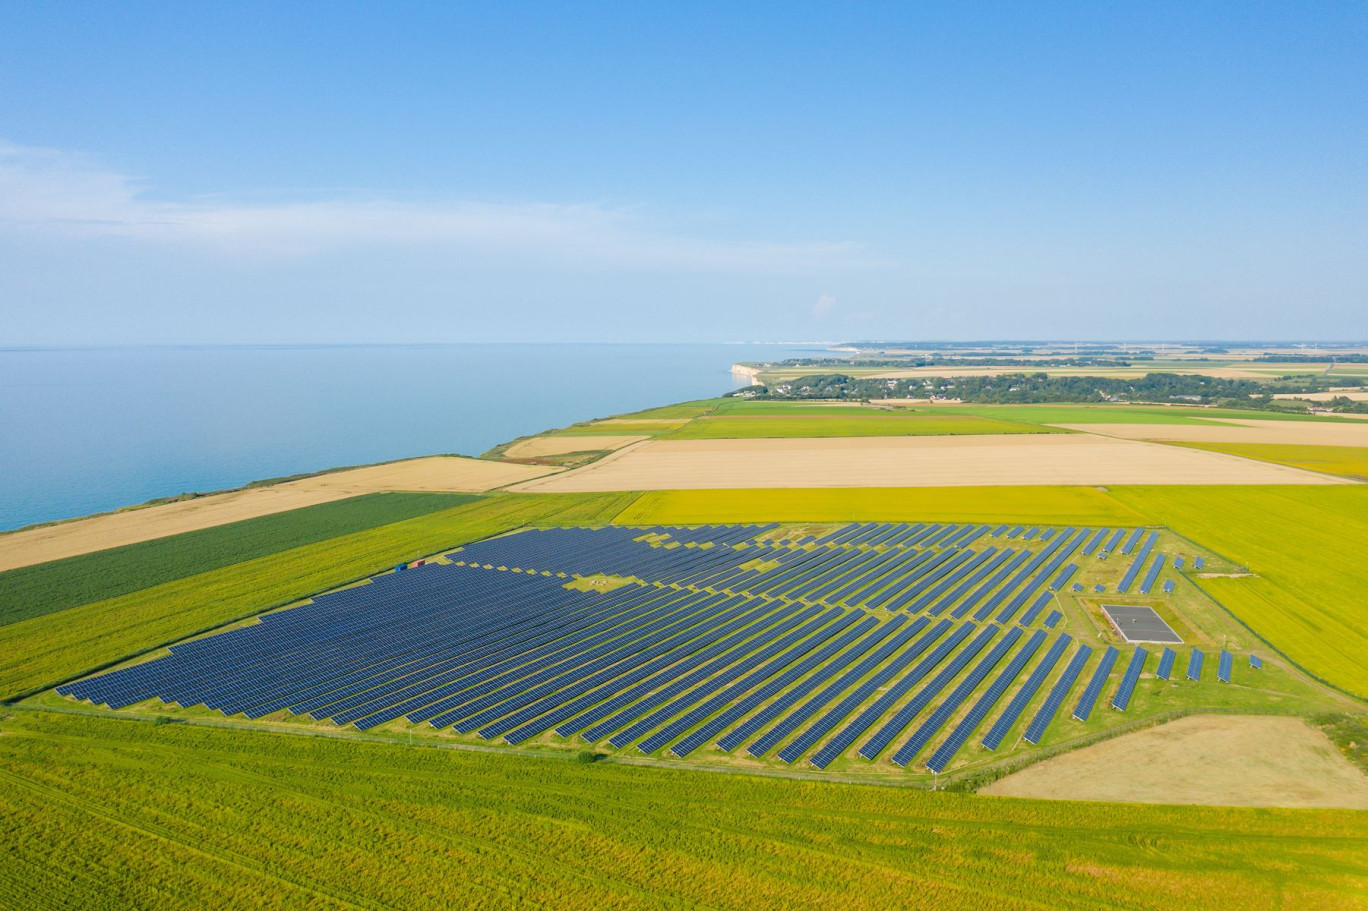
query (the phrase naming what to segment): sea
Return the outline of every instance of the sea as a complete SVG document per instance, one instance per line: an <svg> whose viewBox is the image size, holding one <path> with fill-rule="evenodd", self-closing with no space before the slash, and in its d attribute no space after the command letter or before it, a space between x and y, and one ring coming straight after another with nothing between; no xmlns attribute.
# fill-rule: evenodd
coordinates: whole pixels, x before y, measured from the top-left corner
<svg viewBox="0 0 1368 911"><path fill-rule="evenodd" d="M580 421L724 393L746 383L730 371L732 363L809 356L825 350L823 345L733 344L456 344L420 345L49 348L0 350L0 530L115 509L161 497L231 488L256 480L436 453L478 455L503 441Z"/></svg>

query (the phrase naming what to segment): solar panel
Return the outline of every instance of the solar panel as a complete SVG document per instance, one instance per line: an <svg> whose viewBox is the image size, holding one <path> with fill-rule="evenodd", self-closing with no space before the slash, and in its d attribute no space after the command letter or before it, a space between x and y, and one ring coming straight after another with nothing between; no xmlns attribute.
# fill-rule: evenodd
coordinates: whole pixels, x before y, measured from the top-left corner
<svg viewBox="0 0 1368 911"><path fill-rule="evenodd" d="M1062 613L1057 610L1052 610L1047 616L1044 622L1044 626L1048 628L1052 628L1056 626L1063 617Z"/></svg>
<svg viewBox="0 0 1368 911"><path fill-rule="evenodd" d="M1111 702L1111 708L1124 712L1127 708L1147 657L1147 651L1143 648L1137 648L1129 661L1121 682Z"/></svg>
<svg viewBox="0 0 1368 911"><path fill-rule="evenodd" d="M987 676L1012 650L1023 633L1020 627L1012 627L955 687L945 699L915 731L909 739L892 756L892 762L900 766L905 766L928 744L930 740L949 720L967 698ZM1002 683L1004 689L1009 681Z"/></svg>
<svg viewBox="0 0 1368 911"><path fill-rule="evenodd" d="M1088 684L1075 707L1073 714L1074 719L1083 722L1087 721L1119 653L1117 649L1109 646L1103 655Z"/></svg>
<svg viewBox="0 0 1368 911"><path fill-rule="evenodd" d="M1223 649L1219 654L1218 663L1218 671L1217 675L1220 682L1228 684L1231 682L1231 677L1233 662L1233 657L1230 652Z"/></svg>
<svg viewBox="0 0 1368 911"><path fill-rule="evenodd" d="M1007 689L1017 678L1048 635L1042 630L1036 630L989 686L965 716L927 761L926 767L934 772L944 771L956 754L996 704L1005 694Z"/></svg>
<svg viewBox="0 0 1368 911"><path fill-rule="evenodd" d="M1166 646L1161 653L1159 662L1156 672L1156 678L1162 680L1166 681L1170 679L1173 665L1176 658L1176 651Z"/></svg>
<svg viewBox="0 0 1368 911"><path fill-rule="evenodd" d="M1196 682L1200 680L1204 659L1202 652L1194 649L1190 656L1186 675L1188 680Z"/></svg>
<svg viewBox="0 0 1368 911"><path fill-rule="evenodd" d="M1251 653L1249 656L1249 662L1251 669L1262 669L1262 659Z"/></svg>
<svg viewBox="0 0 1368 911"><path fill-rule="evenodd" d="M1055 683L1045 701L1032 720L1023 736L1026 741L1032 744L1038 744L1061 705L1076 682L1091 655L1091 648L1081 644L1072 659Z"/></svg>
<svg viewBox="0 0 1368 911"><path fill-rule="evenodd" d="M777 754L782 761L791 763L797 760L847 716L903 671L952 626L951 620L943 619L908 646L906 650L850 692L833 708L806 729L803 733ZM884 694L906 691L956 647L975 629L972 623L964 623L934 648ZM878 716L863 721L870 710L866 710L821 749L833 759L846 749ZM747 749L750 754L759 756L778 743L794 727L762 747L769 734ZM825 759L820 767L824 767L831 759Z"/></svg>
<svg viewBox="0 0 1368 911"><path fill-rule="evenodd" d="M954 654L950 661L876 732L859 750L861 757L874 760L912 721L978 654L1000 630L996 625L989 625L978 632L976 636ZM813 764L828 763L838 755L827 752L829 745L813 757ZM1013 642L1020 634L1020 629L1014 626L1009 632Z"/></svg>
<svg viewBox="0 0 1368 911"><path fill-rule="evenodd" d="M1009 703L1007 707L991 727L982 742L982 746L990 750L996 750L1064 653L1072 640L1068 634L1060 634L1052 645L1050 649Z"/></svg>

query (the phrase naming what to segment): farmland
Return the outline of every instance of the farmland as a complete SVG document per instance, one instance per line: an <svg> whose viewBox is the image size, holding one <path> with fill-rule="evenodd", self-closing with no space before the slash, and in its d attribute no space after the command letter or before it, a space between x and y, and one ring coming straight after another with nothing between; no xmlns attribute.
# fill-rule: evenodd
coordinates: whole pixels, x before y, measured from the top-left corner
<svg viewBox="0 0 1368 911"><path fill-rule="evenodd" d="M0 627L0 693L23 698L0 723L1 806L33 897L118 886L125 903L228 904L246 890L280 903L515 905L625 905L888 903L934 894L940 906L1012 905L1048 893L1051 906L1350 905L1366 881L1353 811L1094 806L925 792L937 770L942 787L1099 798L1188 800L1151 778L1108 785L1109 756L1159 756L1186 725L1210 725L1215 712L1286 734L1297 717L1359 716L1368 636L1357 596L1368 584L1352 555L1368 537L1366 487L1238 455L1091 435L1089 414L1148 435L1164 418L1192 431L1227 428L1212 411L1104 407L901 410L712 400L585 424L528 439L526 451L556 454L653 436L586 469L595 472L648 447L676 448L697 466L699 446L734 464L759 452L767 482L781 485L809 450L832 471L869 474L860 459L888 447L942 448L966 480L998 477L966 454L997 448L1001 464L1051 463L1061 483L943 486L902 469L872 488L628 489L598 493L378 494L34 567L37 598L63 607ZM1359 806L1355 786L1278 796L1286 770L1357 782L1315 729L1261 755L1230 733L1219 747L1172 754L1220 784L1205 790L1230 803ZM1218 466L1219 484L1120 484L1059 462L1059 447L1125 453ZM1108 625L1102 604L1146 605L1179 634L1176 671L1157 676L1160 647L1130 644ZM239 669L206 683L194 658L228 646ZM338 660L292 658L292 638L312 628ZM1054 767L1092 768L1093 791L1061 795ZM46 864L50 843L77 844L60 887ZM732 439L715 436L727 425L784 428ZM968 431L889 435L889 423ZM1306 836L1296 856L1268 851L1295 832ZM410 644L388 652L393 615ZM1182 674L1197 652L1208 660L1197 681ZM395 574L382 571L421 556L431 565ZM1215 679L1222 655L1234 658L1230 684ZM1277 476L1316 484L1229 484ZM552 489L585 468L530 483ZM1106 538L1112 558L1078 549ZM1005 421L1027 433L976 432ZM25 573L0 575L19 592ZM1040 724L1056 689L1060 707Z"/></svg>
<svg viewBox="0 0 1368 911"><path fill-rule="evenodd" d="M1332 488L1198 488L1187 490L1159 487L1113 490L1113 495L1125 505L1257 572L1257 578L1210 578L1198 580L1203 588L1257 633L1313 673L1358 696L1368 695L1368 666L1362 658L1368 648L1368 616L1365 612L1364 592L1368 590L1368 566L1357 555L1368 540L1368 486L1349 485Z"/></svg>
<svg viewBox="0 0 1368 911"><path fill-rule="evenodd" d="M119 547L0 573L0 626L78 606L104 600L283 551L455 507L476 499L473 495L379 493L355 497Z"/></svg>
<svg viewBox="0 0 1368 911"><path fill-rule="evenodd" d="M98 667L111 661L365 577L399 561L417 558L453 545L532 523L606 521L632 501L630 495L586 496L507 496L492 498L261 557L123 595L0 627L0 694L5 697Z"/></svg>
<svg viewBox="0 0 1368 911"><path fill-rule="evenodd" d="M507 754L424 749L173 724L155 725L24 712L0 723L0 824L8 851L0 902L9 907L116 904L164 907L344 905L367 907L752 907L767 906L872 908L931 903L938 907L1152 908L1363 907L1368 846L1360 813L1069 804L698 773Z"/></svg>
<svg viewBox="0 0 1368 911"><path fill-rule="evenodd" d="M1213 453L1086 434L973 434L842 438L767 439L656 439L618 452L583 467L519 484L513 490L555 492L683 489L841 487L937 487L1003 485L1240 484L1332 484L1345 482L1327 475Z"/></svg>
<svg viewBox="0 0 1368 911"><path fill-rule="evenodd" d="M1225 453L1251 459L1276 463L1298 468L1368 481L1368 447L1254 443L1222 443L1188 442L1181 445L1205 450Z"/></svg>

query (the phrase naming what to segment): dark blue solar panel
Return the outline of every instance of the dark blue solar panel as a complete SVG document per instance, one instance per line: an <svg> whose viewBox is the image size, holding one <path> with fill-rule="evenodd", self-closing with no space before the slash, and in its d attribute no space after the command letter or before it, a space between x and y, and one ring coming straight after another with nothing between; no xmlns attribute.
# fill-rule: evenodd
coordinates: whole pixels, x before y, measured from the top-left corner
<svg viewBox="0 0 1368 911"><path fill-rule="evenodd" d="M995 750L1000 744L1063 655L1072 640L1068 634L1060 634L1042 660L1037 666L984 737L981 745L990 750Z"/></svg>
<svg viewBox="0 0 1368 911"><path fill-rule="evenodd" d="M1204 659L1203 653L1194 649L1190 656L1186 675L1188 680L1196 682L1200 680Z"/></svg>
<svg viewBox="0 0 1368 911"><path fill-rule="evenodd" d="M1046 700L1037 712L1023 736L1026 741L1037 745L1065 699L1077 680L1091 655L1091 648L1081 644L1059 678L1053 686Z"/></svg>
<svg viewBox="0 0 1368 911"><path fill-rule="evenodd" d="M1161 653L1159 662L1155 678L1166 681L1170 679L1174 662L1176 658L1176 653L1171 648L1165 647Z"/></svg>
<svg viewBox="0 0 1368 911"><path fill-rule="evenodd" d="M1137 648L1129 661L1121 682L1111 702L1111 707L1121 712L1126 710L1132 697L1134 689L1142 672L1147 655L1147 651L1143 648Z"/></svg>
<svg viewBox="0 0 1368 911"><path fill-rule="evenodd" d="M1083 722L1087 721L1104 686L1119 653L1117 649L1109 646L1104 653L1088 684L1075 707L1073 717L1077 720Z"/></svg>

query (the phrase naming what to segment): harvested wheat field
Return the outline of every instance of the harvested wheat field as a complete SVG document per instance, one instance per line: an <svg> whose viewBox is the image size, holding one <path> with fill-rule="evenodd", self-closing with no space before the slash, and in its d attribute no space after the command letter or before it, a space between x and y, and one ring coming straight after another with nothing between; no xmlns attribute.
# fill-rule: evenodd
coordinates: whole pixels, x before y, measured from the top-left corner
<svg viewBox="0 0 1368 911"><path fill-rule="evenodd" d="M481 492L561 470L545 466L530 466L456 456L430 456L324 474L279 486L312 490L342 490L354 494L389 491Z"/></svg>
<svg viewBox="0 0 1368 911"><path fill-rule="evenodd" d="M612 451L649 438L641 435L625 435L621 436L603 435L583 436L561 435L539 436L519 441L511 446L504 452L508 458L535 458L579 452L598 451Z"/></svg>
<svg viewBox="0 0 1368 911"><path fill-rule="evenodd" d="M1220 421L1221 426L1200 425L1074 424L1056 425L1066 429L1125 439L1194 442L1248 443L1266 443L1341 446L1368 446L1368 426L1356 423L1328 421L1262 420L1234 420L1209 418L1204 420Z"/></svg>
<svg viewBox="0 0 1368 911"><path fill-rule="evenodd" d="M513 489L532 492L582 492L634 490L838 487L885 487L1019 485L1202 484L1321 484L1350 482L1289 467L1252 461L1218 453L1088 435L984 435L973 436L758 439L656 440L629 446L587 467L517 485Z"/></svg>
<svg viewBox="0 0 1368 911"><path fill-rule="evenodd" d="M227 492L178 502L142 508L0 535L0 572L21 567L323 503L365 493L395 491L481 492L559 470L547 467L519 465L460 457L436 456L335 472L297 481Z"/></svg>
<svg viewBox="0 0 1368 911"><path fill-rule="evenodd" d="M1295 717L1203 715L1184 718L1051 758L993 783L978 793L1002 796L1075 800L1235 806L1368 809L1368 777L1342 756L1326 736Z"/></svg>

